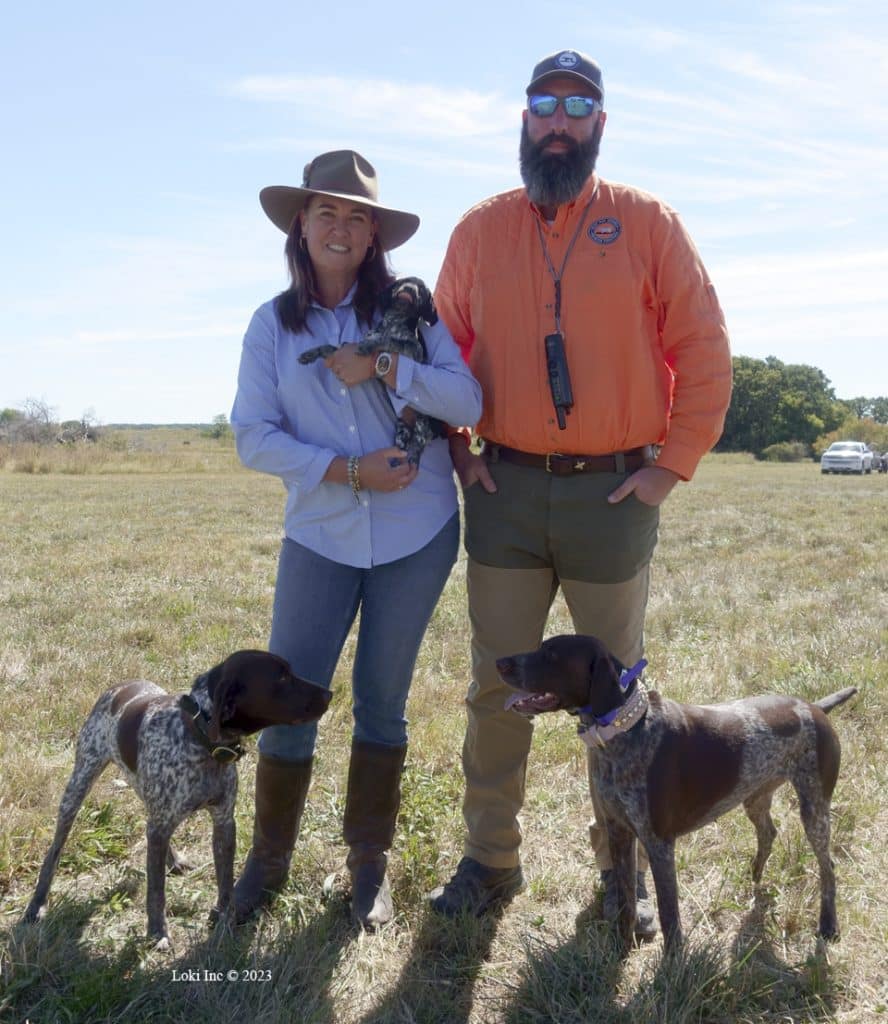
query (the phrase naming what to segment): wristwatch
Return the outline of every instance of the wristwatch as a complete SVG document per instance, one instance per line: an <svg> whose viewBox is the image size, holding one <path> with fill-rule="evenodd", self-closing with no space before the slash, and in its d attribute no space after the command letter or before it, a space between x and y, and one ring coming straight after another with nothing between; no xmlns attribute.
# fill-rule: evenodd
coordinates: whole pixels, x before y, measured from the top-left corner
<svg viewBox="0 0 888 1024"><path fill-rule="evenodd" d="M378 353L375 363L374 371L377 378L383 378L388 374L391 369L393 361L391 354L387 352L383 351Z"/></svg>

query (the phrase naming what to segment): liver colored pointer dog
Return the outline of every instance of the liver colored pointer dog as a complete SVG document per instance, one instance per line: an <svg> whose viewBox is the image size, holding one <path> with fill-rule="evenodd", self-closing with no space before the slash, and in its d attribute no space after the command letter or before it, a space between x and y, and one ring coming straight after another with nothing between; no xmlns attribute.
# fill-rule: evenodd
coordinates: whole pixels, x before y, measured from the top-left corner
<svg viewBox="0 0 888 1024"><path fill-rule="evenodd" d="M171 696L150 681L130 681L109 689L99 699L79 734L74 769L61 801L55 837L42 866L35 892L22 920L33 921L42 916L59 857L79 807L100 773L112 760L141 799L147 810L147 894L148 934L161 949L169 946L165 907L165 865L179 871L187 867L172 850L169 842L176 827L195 811L206 806L213 820L213 853L219 897L214 915L223 916L229 911L233 882L237 774L234 763L244 753L238 739L271 725L316 721L326 710L331 696L327 690L293 675L286 661L267 652L247 650L237 652L195 680L189 695Z"/></svg>
<svg viewBox="0 0 888 1024"><path fill-rule="evenodd" d="M380 297L380 305L383 311L382 319L367 334L357 347L357 352L362 355L384 352L403 354L420 363L427 363L427 349L419 327L421 320L434 325L438 317L431 292L420 278L407 277L396 280ZM436 437L445 436L446 431L442 422L408 407L396 419L394 444L404 451L410 464L418 465L425 446ZM331 345L321 345L308 350L299 356L300 363L307 364L319 359L326 359L337 350Z"/></svg>
<svg viewBox="0 0 888 1024"><path fill-rule="evenodd" d="M636 909L635 837L645 845L655 882L660 921L667 945L678 944L682 938L673 847L676 837L693 831L741 803L757 831L758 847L752 874L758 884L776 833L769 811L774 791L788 779L798 793L802 822L820 868L821 902L818 935L831 940L839 936L835 907L835 879L830 853L830 800L839 771L840 743L825 714L858 692L852 686L813 703L787 696L759 696L708 706L682 705L645 690L638 677L645 662L628 670L594 637L565 635L549 639L536 651L498 659L497 666L502 680L516 691L505 705L527 715L563 710L580 715L580 734L595 753L592 771L608 817L607 828L621 904L618 920L622 945L627 948L633 936Z"/></svg>

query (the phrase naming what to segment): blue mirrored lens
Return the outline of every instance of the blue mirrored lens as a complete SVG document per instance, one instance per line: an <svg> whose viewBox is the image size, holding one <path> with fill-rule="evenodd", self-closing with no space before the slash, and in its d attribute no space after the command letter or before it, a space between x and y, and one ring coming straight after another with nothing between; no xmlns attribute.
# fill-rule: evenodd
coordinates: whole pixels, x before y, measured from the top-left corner
<svg viewBox="0 0 888 1024"><path fill-rule="evenodd" d="M529 110L536 116L545 117L551 116L557 108L558 103L558 99L552 96L534 95L529 98L528 103Z"/></svg>
<svg viewBox="0 0 888 1024"><path fill-rule="evenodd" d="M583 96L570 96L562 100L565 112L569 117L580 118L591 115L598 107L598 102L589 97Z"/></svg>
<svg viewBox="0 0 888 1024"><path fill-rule="evenodd" d="M600 103L591 97L583 96L572 96L561 98L548 95L533 95L528 98L528 108L535 116L548 117L554 114L559 104L563 105L566 115L572 118L583 118L591 115L600 108Z"/></svg>

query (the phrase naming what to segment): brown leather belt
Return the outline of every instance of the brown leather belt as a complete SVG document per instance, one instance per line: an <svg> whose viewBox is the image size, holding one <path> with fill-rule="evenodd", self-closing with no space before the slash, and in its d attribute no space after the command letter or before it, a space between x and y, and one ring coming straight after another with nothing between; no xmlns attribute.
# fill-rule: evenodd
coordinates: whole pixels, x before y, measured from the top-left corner
<svg viewBox="0 0 888 1024"><path fill-rule="evenodd" d="M483 451L485 458L494 463L499 460L527 467L542 469L556 476L564 476L579 473L601 472L618 473L634 472L653 461L653 450L651 446L645 446L622 452L618 452L605 455L571 455L559 453L536 454L525 452L494 443L485 441Z"/></svg>

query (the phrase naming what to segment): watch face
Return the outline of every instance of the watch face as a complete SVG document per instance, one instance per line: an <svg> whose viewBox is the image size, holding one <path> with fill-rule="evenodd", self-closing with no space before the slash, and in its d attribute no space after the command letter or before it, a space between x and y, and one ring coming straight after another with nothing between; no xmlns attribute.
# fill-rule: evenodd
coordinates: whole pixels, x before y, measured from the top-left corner
<svg viewBox="0 0 888 1024"><path fill-rule="evenodd" d="M375 372L378 377L383 377L388 373L391 368L392 362L392 356L388 353L383 352L378 354L375 365Z"/></svg>

